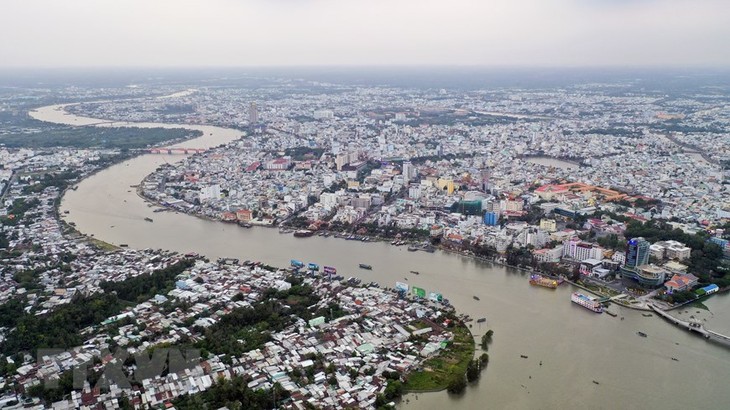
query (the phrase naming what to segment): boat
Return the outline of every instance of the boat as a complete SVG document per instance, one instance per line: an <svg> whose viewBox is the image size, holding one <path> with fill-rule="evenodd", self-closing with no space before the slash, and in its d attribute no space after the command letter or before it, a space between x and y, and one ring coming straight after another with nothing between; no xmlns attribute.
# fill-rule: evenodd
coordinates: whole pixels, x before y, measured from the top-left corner
<svg viewBox="0 0 730 410"><path fill-rule="evenodd" d="M291 266L295 268L300 268L304 266L304 263L298 260L292 259L290 262Z"/></svg>
<svg viewBox="0 0 730 410"><path fill-rule="evenodd" d="M419 250L419 248L417 246L411 245L412 246L408 246L407 250L411 252L414 252Z"/></svg>
<svg viewBox="0 0 730 410"><path fill-rule="evenodd" d="M367 270L372 270L372 266L367 264L360 263L359 266L359 268Z"/></svg>
<svg viewBox="0 0 730 410"><path fill-rule="evenodd" d="M595 380L592 381L592 382L597 385L599 385L599 382Z"/></svg>
<svg viewBox="0 0 730 410"><path fill-rule="evenodd" d="M613 317L617 317L617 314L607 310L604 310L605 313Z"/></svg>
<svg viewBox="0 0 730 410"><path fill-rule="evenodd" d="M651 314L642 313L642 316L645 317L653 317L653 315Z"/></svg>
<svg viewBox="0 0 730 410"><path fill-rule="evenodd" d="M486 322L486 318L479 318L477 321L477 323L482 323Z"/></svg>
<svg viewBox="0 0 730 410"><path fill-rule="evenodd" d="M144 220L148 222L153 222L153 219L148 217L145 217Z"/></svg>
<svg viewBox="0 0 730 410"><path fill-rule="evenodd" d="M309 263L308 265L308 269L312 271L319 271L320 269L319 265L315 263Z"/></svg>
<svg viewBox="0 0 730 410"><path fill-rule="evenodd" d="M128 244L124 243L123 243L118 246L122 247L128 247Z"/></svg>
<svg viewBox="0 0 730 410"><path fill-rule="evenodd" d="M529 283L532 285L540 286L552 289L556 289L559 284L557 280L548 278L538 274L533 274L530 276Z"/></svg>
<svg viewBox="0 0 730 410"><path fill-rule="evenodd" d="M473 299L478 301L481 299L479 297L475 296L473 296Z"/></svg>
<svg viewBox="0 0 730 410"><path fill-rule="evenodd" d="M521 358L527 359L529 357L526 355L520 355Z"/></svg>
<svg viewBox="0 0 730 410"><path fill-rule="evenodd" d="M603 309L602 305L594 298L583 294L578 292L574 292L571 296L571 301L585 308L597 313L602 313Z"/></svg>
<svg viewBox="0 0 730 410"><path fill-rule="evenodd" d="M244 228L251 228L253 225L249 223L239 222L238 225Z"/></svg>
<svg viewBox="0 0 730 410"><path fill-rule="evenodd" d="M310 237L312 236L314 232L309 230L298 230L294 232L293 236L296 237Z"/></svg>
<svg viewBox="0 0 730 410"><path fill-rule="evenodd" d="M638 335L642 337L647 337L647 334L643 332L639 331L638 330L637 335Z"/></svg>
<svg viewBox="0 0 730 410"><path fill-rule="evenodd" d="M678 359L673 357L672 356L671 360L676 361L678 361Z"/></svg>
<svg viewBox="0 0 730 410"><path fill-rule="evenodd" d="M421 274L419 273L421 272L411 270L410 273L417 275Z"/></svg>

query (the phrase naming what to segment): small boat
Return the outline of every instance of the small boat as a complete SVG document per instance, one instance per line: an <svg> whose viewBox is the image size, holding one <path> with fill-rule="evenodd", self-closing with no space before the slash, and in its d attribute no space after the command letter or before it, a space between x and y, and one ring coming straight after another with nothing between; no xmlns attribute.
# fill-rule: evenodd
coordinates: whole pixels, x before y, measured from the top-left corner
<svg viewBox="0 0 730 410"><path fill-rule="evenodd" d="M600 383L595 380L592 381L592 382L597 385L600 385L598 384Z"/></svg>
<svg viewBox="0 0 730 410"><path fill-rule="evenodd" d="M486 318L479 318L477 321L477 323L482 323L486 322Z"/></svg>
<svg viewBox="0 0 730 410"><path fill-rule="evenodd" d="M648 314L642 313L642 316L645 317L650 317L654 316L652 314Z"/></svg>
<svg viewBox="0 0 730 410"><path fill-rule="evenodd" d="M678 361L678 359L673 357L670 359L673 361Z"/></svg>
<svg viewBox="0 0 730 410"><path fill-rule="evenodd" d="M148 222L153 222L153 219L148 217L145 217L144 220Z"/></svg>
<svg viewBox="0 0 730 410"><path fill-rule="evenodd" d="M360 263L359 266L359 268L367 270L372 270L372 266L367 264Z"/></svg>
<svg viewBox="0 0 730 410"><path fill-rule="evenodd" d="M124 243L123 243L118 246L122 247L128 247L128 244Z"/></svg>
<svg viewBox="0 0 730 410"><path fill-rule="evenodd" d="M421 274L419 273L421 272L411 270L410 273L417 275Z"/></svg>
<svg viewBox="0 0 730 410"><path fill-rule="evenodd" d="M639 331L638 330L637 335L638 335L642 337L647 337L647 334L643 332Z"/></svg>
<svg viewBox="0 0 730 410"><path fill-rule="evenodd" d="M613 317L617 317L617 314L609 311L608 310L604 310L605 313Z"/></svg>
<svg viewBox="0 0 730 410"><path fill-rule="evenodd" d="M478 301L481 299L479 297L475 296L473 296L473 299Z"/></svg>
<svg viewBox="0 0 730 410"><path fill-rule="evenodd" d="M520 355L521 358L526 359L529 357L526 355Z"/></svg>

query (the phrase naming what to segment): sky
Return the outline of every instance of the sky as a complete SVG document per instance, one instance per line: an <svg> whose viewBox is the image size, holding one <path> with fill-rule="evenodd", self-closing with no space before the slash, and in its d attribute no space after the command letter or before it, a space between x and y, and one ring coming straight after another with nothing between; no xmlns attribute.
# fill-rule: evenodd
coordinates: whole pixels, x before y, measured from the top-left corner
<svg viewBox="0 0 730 410"><path fill-rule="evenodd" d="M730 67L730 0L272 0L0 0L0 68L51 67L202 67L349 65L529 66L548 67L617 66Z"/></svg>

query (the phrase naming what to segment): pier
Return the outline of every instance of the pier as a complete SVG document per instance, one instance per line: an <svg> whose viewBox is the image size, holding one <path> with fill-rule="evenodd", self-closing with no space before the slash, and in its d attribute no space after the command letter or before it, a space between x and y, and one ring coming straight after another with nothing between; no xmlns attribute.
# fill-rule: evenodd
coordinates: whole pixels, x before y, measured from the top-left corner
<svg viewBox="0 0 730 410"><path fill-rule="evenodd" d="M706 339L716 342L730 348L730 337L710 330L706 329L702 323L691 321L685 321L675 317L658 308L654 304L649 304L649 306L653 311L666 320L671 322L680 327L682 327L691 332L697 333Z"/></svg>

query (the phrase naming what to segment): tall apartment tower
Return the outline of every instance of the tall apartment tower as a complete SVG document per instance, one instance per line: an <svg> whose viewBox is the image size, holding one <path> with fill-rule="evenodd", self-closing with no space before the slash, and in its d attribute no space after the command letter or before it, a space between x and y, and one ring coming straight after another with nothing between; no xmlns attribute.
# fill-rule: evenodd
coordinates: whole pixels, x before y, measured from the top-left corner
<svg viewBox="0 0 730 410"><path fill-rule="evenodd" d="M257 106L255 102L252 102L249 107L248 113L249 119L249 123L252 124L258 123L259 118L258 115L258 111Z"/></svg>

